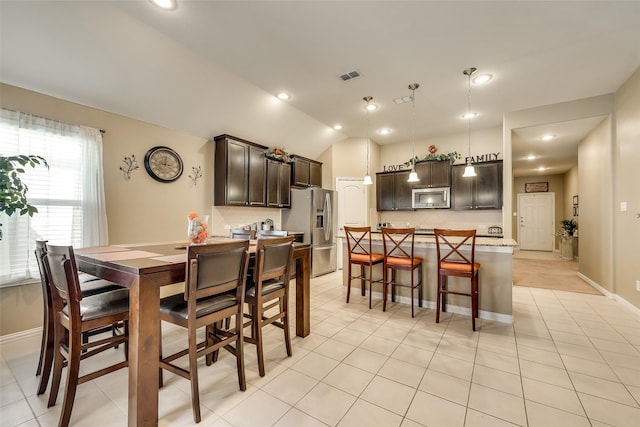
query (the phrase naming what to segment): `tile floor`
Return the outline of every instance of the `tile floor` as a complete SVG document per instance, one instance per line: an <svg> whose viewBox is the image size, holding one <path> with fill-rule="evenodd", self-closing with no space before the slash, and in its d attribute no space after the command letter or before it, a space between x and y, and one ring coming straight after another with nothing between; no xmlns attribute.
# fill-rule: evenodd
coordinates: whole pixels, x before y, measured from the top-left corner
<svg viewBox="0 0 640 427"><path fill-rule="evenodd" d="M472 332L469 317L448 314L436 325L434 309L420 309L412 320L409 307L392 303L384 314L379 299L370 311L366 299L356 294L347 305L340 272L312 279L312 334L304 339L294 338L294 356L287 359L280 330L267 331L267 376L258 377L254 345L245 345L248 388L244 393L238 390L234 358L226 352L213 367L199 366L203 426L294 426L406 426L640 426L640 317L607 297L519 287L513 289L514 325L480 320L478 332ZM39 350L39 336L0 345L0 426L56 426L62 401L47 410L46 395L36 396L37 379L34 374ZM122 370L79 386L71 421L74 426L126 426L127 372ZM165 386L160 393L160 426L193 425L188 381L165 372ZM162 329L165 353L185 343L183 330L167 325ZM84 362L84 370L123 357L116 349Z"/></svg>

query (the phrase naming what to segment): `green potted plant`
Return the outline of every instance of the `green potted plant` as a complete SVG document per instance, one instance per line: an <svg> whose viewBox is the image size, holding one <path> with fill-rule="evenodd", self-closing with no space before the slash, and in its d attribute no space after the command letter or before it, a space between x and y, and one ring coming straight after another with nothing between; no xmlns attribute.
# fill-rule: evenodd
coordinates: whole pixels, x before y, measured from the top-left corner
<svg viewBox="0 0 640 427"><path fill-rule="evenodd" d="M26 195L28 191L28 186L21 180L21 174L25 174L25 166L29 166L34 168L39 165L43 165L48 168L48 164L43 157L34 155L27 155L5 156L0 155L0 212L10 216L17 212L20 215L27 215L32 216L37 212L37 208L28 203ZM2 231L0 227L0 239L2 239Z"/></svg>
<svg viewBox="0 0 640 427"><path fill-rule="evenodd" d="M574 234L575 229L577 228L577 224L575 220L571 219L562 219L561 222L562 229L564 230L564 235L569 236L573 236Z"/></svg>

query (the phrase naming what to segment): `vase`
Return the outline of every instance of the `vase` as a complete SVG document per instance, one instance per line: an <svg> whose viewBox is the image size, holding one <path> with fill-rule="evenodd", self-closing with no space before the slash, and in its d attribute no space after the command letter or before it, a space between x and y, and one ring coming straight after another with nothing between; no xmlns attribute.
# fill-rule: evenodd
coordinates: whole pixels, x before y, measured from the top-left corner
<svg viewBox="0 0 640 427"><path fill-rule="evenodd" d="M202 215L194 216L190 215L188 218L188 238L190 243L200 244L206 242L208 235L208 225L209 215Z"/></svg>

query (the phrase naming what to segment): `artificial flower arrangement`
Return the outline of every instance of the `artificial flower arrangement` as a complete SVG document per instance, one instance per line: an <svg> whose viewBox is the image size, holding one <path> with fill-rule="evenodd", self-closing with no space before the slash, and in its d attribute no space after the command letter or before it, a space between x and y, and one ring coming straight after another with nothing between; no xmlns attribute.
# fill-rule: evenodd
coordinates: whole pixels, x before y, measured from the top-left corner
<svg viewBox="0 0 640 427"><path fill-rule="evenodd" d="M265 157L285 163L294 163L294 156L286 152L284 148L272 148L265 153Z"/></svg>
<svg viewBox="0 0 640 427"><path fill-rule="evenodd" d="M188 238L191 243L204 243L208 236L208 215L201 216L196 212L190 212L188 216Z"/></svg>
<svg viewBox="0 0 640 427"><path fill-rule="evenodd" d="M445 154L437 154L438 148L434 145L430 145L428 148L428 154L424 156L426 157L420 158L417 156L405 162L404 165L405 167L411 166L414 162L416 163L424 161L434 160L438 160L443 161L448 160L453 163L456 159L460 159L461 155L456 151Z"/></svg>

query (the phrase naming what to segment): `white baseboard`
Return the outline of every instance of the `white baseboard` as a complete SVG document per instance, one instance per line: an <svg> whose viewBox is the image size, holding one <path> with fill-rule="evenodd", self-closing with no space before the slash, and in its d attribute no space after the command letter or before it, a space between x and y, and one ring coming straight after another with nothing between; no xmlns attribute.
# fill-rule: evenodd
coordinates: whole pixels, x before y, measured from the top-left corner
<svg viewBox="0 0 640 427"><path fill-rule="evenodd" d="M0 345L13 342L34 336L41 336L42 332L42 327L37 327L29 330L21 331L8 335L0 336Z"/></svg>
<svg viewBox="0 0 640 427"><path fill-rule="evenodd" d="M513 316L505 314L479 310L479 318L484 319L497 321L503 323L513 324ZM447 304L447 312L470 316L471 314L471 307L463 307L450 304ZM409 305L411 304L411 299L407 296L400 296L396 295L396 302L398 302ZM432 301L423 300L423 307L432 309L436 309L436 302ZM382 292L373 291L372 296L382 299Z"/></svg>
<svg viewBox="0 0 640 427"><path fill-rule="evenodd" d="M614 300L620 303L636 315L640 316L640 308L635 306L617 294L612 293L607 290L581 273L578 273L578 277L579 277L600 292L605 296Z"/></svg>

